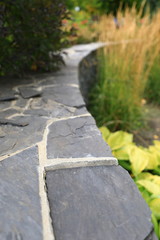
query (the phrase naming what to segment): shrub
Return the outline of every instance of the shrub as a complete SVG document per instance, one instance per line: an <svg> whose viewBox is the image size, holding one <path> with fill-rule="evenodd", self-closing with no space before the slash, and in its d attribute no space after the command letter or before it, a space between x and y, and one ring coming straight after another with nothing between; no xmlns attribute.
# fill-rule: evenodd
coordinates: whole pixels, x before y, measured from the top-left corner
<svg viewBox="0 0 160 240"><path fill-rule="evenodd" d="M0 75L19 74L25 71L41 69L47 71L52 69L57 66L57 64L60 60L60 56L56 53L63 45L61 42L65 35L61 28L62 24L62 20L67 17L67 13L63 1L55 0L6 0L0 2L0 47L1 51L0 58ZM50 55L51 51L53 53L51 58Z"/></svg>
<svg viewBox="0 0 160 240"><path fill-rule="evenodd" d="M152 221L154 225L154 230L160 240L160 141L154 141L154 145L150 146L146 148L136 146L133 140L133 135L123 131L118 131L113 133L109 131L106 127L101 127L100 129L102 133L104 140L108 143L112 150L113 155L119 160L119 164L127 170L128 170L140 191L143 197L146 201L150 208L152 212Z"/></svg>

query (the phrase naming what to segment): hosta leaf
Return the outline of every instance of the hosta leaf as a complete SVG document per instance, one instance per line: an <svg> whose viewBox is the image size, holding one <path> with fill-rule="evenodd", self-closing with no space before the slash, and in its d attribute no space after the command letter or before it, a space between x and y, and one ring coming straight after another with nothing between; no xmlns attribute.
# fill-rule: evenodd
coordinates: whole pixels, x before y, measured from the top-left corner
<svg viewBox="0 0 160 240"><path fill-rule="evenodd" d="M107 142L109 146L110 146L112 150L116 150L121 148L127 144L132 143L133 139L133 135L123 131L119 131L115 132L111 134L110 135L108 138Z"/></svg>
<svg viewBox="0 0 160 240"><path fill-rule="evenodd" d="M155 152L153 153L148 153L148 163L146 167L148 169L153 169L157 168L157 167L159 164L158 158L156 153Z"/></svg>
<svg viewBox="0 0 160 240"><path fill-rule="evenodd" d="M152 141L154 142L154 144L159 151L160 151L160 141L156 140Z"/></svg>
<svg viewBox="0 0 160 240"><path fill-rule="evenodd" d="M119 160L129 160L130 152L134 145L133 144L130 144L126 145L120 149L116 150L115 150L112 152L115 157Z"/></svg>
<svg viewBox="0 0 160 240"><path fill-rule="evenodd" d="M155 155L157 159L158 165L160 165L160 147L157 147L156 145L154 146L149 146L149 152ZM159 142L158 140L157 142Z"/></svg>
<svg viewBox="0 0 160 240"><path fill-rule="evenodd" d="M147 180L151 179L153 179L151 178L155 176L148 172L143 172L141 173L140 173L136 179L139 180L143 179L147 179Z"/></svg>
<svg viewBox="0 0 160 240"><path fill-rule="evenodd" d="M108 138L110 134L110 132L108 128L104 126L103 126L98 129L101 131L103 139L106 141Z"/></svg>
<svg viewBox="0 0 160 240"><path fill-rule="evenodd" d="M160 219L160 198L158 198L151 200L149 203L149 205L154 215L159 219Z"/></svg>
<svg viewBox="0 0 160 240"><path fill-rule="evenodd" d="M160 185L157 184L149 180L138 180L137 183L146 188L146 190L153 194L158 195L160 195Z"/></svg>
<svg viewBox="0 0 160 240"><path fill-rule="evenodd" d="M132 165L132 169L135 176L136 176L144 170L148 164L148 155L145 151L141 149L136 146L135 146L131 149L130 154L130 160Z"/></svg>

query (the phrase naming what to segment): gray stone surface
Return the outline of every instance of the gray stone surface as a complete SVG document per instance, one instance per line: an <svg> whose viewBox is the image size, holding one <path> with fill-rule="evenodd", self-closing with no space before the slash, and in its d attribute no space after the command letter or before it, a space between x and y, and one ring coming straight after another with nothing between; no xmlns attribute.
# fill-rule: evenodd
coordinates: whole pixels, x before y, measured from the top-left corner
<svg viewBox="0 0 160 240"><path fill-rule="evenodd" d="M24 151L1 162L0 163L0 220L0 240L42 240L42 227L41 210L39 192L38 169L38 155L36 147Z"/></svg>
<svg viewBox="0 0 160 240"><path fill-rule="evenodd" d="M0 138L0 156L12 153L18 150L23 149L32 145L42 140L43 136L44 128L45 128L47 119L42 118L35 116L20 116L12 118L13 122L20 124L27 123L28 123L28 125L23 127L24 126L8 125L0 125L0 129L1 129L6 137Z"/></svg>
<svg viewBox="0 0 160 240"><path fill-rule="evenodd" d="M30 105L27 110L24 111L24 114L34 115L41 116L45 116L49 118L61 118L68 117L76 115L78 115L86 113L86 108L84 107L80 108L70 107L56 102L50 99L35 98L31 101Z"/></svg>
<svg viewBox="0 0 160 240"><path fill-rule="evenodd" d="M0 125L8 125L20 127L24 127L28 125L30 124L27 122L21 121L21 122L14 120L7 119L3 118L0 118Z"/></svg>
<svg viewBox="0 0 160 240"><path fill-rule="evenodd" d="M42 98L43 98L45 102L48 99L50 99L62 104L72 107L81 107L85 106L85 104L78 88L77 87L73 87L64 85L57 86L51 87L49 87L43 90L43 94Z"/></svg>
<svg viewBox="0 0 160 240"><path fill-rule="evenodd" d="M0 112L0 118L5 118L17 113L19 113L21 112L15 109L11 108Z"/></svg>
<svg viewBox="0 0 160 240"><path fill-rule="evenodd" d="M158 239L155 233L154 232L154 228L152 232L151 230L151 233L143 240L158 240Z"/></svg>
<svg viewBox="0 0 160 240"><path fill-rule="evenodd" d="M79 118L70 119L66 120L58 121L52 124L49 129L49 133L47 143L47 154L48 158L67 158L96 157L108 157L112 156L109 146L103 141L101 135L100 131L96 127L94 119L91 117L77 117Z"/></svg>
<svg viewBox="0 0 160 240"><path fill-rule="evenodd" d="M144 240L146 236L148 236L152 229L152 225L150 221L150 211L145 202L142 198L136 186L127 172L119 166L105 166L100 167L89 167L58 170L47 172L46 179L49 202L51 209L51 213L56 240L138 240Z"/></svg>
<svg viewBox="0 0 160 240"><path fill-rule="evenodd" d="M94 51L81 61L79 65L79 83L81 92L85 100L86 105L88 102L88 94L90 90L94 85L97 79L97 52Z"/></svg>
<svg viewBox="0 0 160 240"><path fill-rule="evenodd" d="M62 85L67 84L78 84L79 82L78 77L78 73L76 72L66 72L66 75L62 74L64 75L57 74L57 75L56 77L54 73L44 77L44 79L38 83L38 86L44 86L58 84Z"/></svg>
<svg viewBox="0 0 160 240"><path fill-rule="evenodd" d="M41 94L41 92L37 90L34 86L30 87L24 86L26 87L20 87L19 89L21 96L25 99L26 99L34 97L39 97Z"/></svg>
<svg viewBox="0 0 160 240"><path fill-rule="evenodd" d="M15 92L12 90L10 86L6 87L7 86L1 86L0 93L0 102L3 101L11 101L17 99L16 95L15 97Z"/></svg>

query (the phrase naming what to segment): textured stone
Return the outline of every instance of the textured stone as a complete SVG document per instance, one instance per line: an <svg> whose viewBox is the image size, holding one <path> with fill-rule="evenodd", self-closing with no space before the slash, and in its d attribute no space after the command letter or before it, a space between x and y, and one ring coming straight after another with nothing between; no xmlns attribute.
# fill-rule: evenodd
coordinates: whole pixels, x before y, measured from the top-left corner
<svg viewBox="0 0 160 240"><path fill-rule="evenodd" d="M30 124L24 127L23 127L8 125L2 125L1 128L5 135L5 137L1 138L0 139L0 155L4 155L12 153L18 150L23 149L32 145L39 141L41 141L43 137L44 127L45 129L47 119L45 119L35 116L18 116L20 117L15 117L11 120L19 124L28 123Z"/></svg>
<svg viewBox="0 0 160 240"><path fill-rule="evenodd" d="M4 131L0 128L0 138L6 137L5 136L5 135Z"/></svg>
<svg viewBox="0 0 160 240"><path fill-rule="evenodd" d="M48 100L49 99L53 100L59 103L72 107L81 107L85 106L85 104L78 88L69 86L62 85L60 86L56 86L47 88L43 90L43 97L44 101Z"/></svg>
<svg viewBox="0 0 160 240"><path fill-rule="evenodd" d="M39 98L34 98L30 104L30 105L28 109L24 111L24 114L29 114L33 116L33 115L42 116L46 116L50 118L61 118L66 117L83 114L87 112L86 111L85 108L79 108L79 109L72 107L66 106L56 102L50 99L46 100Z"/></svg>
<svg viewBox="0 0 160 240"><path fill-rule="evenodd" d="M68 169L51 171L47 172L46 179L49 202L51 209L52 221L56 240L103 240L105 239L110 240L144 240L152 230L152 225L150 221L150 211L144 200L142 198L136 186L127 172L119 166L103 166L99 167L91 167Z"/></svg>
<svg viewBox="0 0 160 240"><path fill-rule="evenodd" d="M27 104L29 100L27 99L25 99L20 96L19 97L16 101L15 106L23 109L23 107L24 109Z"/></svg>
<svg viewBox="0 0 160 240"><path fill-rule="evenodd" d="M3 101L11 101L17 99L17 97L15 95L15 91L12 90L10 86L6 87L7 86L0 86L0 102Z"/></svg>
<svg viewBox="0 0 160 240"><path fill-rule="evenodd" d="M21 112L15 109L10 108L10 109L5 110L0 112L0 118L5 118L13 115L14 114L19 113Z"/></svg>
<svg viewBox="0 0 160 240"><path fill-rule="evenodd" d="M48 158L66 158L97 157L111 157L112 155L109 147L102 139L100 131L96 127L94 119L91 117L79 117L77 118L60 121L54 123L50 126L49 131L47 146L47 154Z"/></svg>
<svg viewBox="0 0 160 240"><path fill-rule="evenodd" d="M19 154L13 156L0 162L0 214L1 218L0 225L0 239L3 240L42 240L42 228L41 209L39 192L38 169L38 155L36 147L29 149L24 151Z"/></svg>
<svg viewBox="0 0 160 240"><path fill-rule="evenodd" d="M60 74L55 76L54 73L47 76L44 76L44 79L39 82L38 85L39 86L44 86L61 84L59 85L68 84L77 84L79 83L78 76L77 72L69 73L71 72L66 72L66 75L60 75Z"/></svg>
<svg viewBox="0 0 160 240"><path fill-rule="evenodd" d="M0 125L10 125L20 127L24 127L28 125L30 124L26 122L20 122L13 120L8 119L4 119L0 118Z"/></svg>
<svg viewBox="0 0 160 240"><path fill-rule="evenodd" d="M21 96L25 99L26 99L34 97L39 97L41 94L40 90L39 92L35 87L20 87L19 89Z"/></svg>

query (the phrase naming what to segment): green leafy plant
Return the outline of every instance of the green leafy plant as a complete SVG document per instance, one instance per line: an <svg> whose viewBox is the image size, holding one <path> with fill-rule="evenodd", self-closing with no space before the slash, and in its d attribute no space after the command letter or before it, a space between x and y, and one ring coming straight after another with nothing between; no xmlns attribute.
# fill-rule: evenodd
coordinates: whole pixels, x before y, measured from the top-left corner
<svg viewBox="0 0 160 240"><path fill-rule="evenodd" d="M148 102L153 103L159 105L160 105L160 74L160 54L155 60L153 65L151 69L151 71L149 75L145 90L145 96Z"/></svg>
<svg viewBox="0 0 160 240"><path fill-rule="evenodd" d="M57 67L61 60L61 58L58 52L64 44L65 33L61 29L63 19L67 18L67 12L63 0L17 0L15 1L8 0L0 2L0 47L1 51L0 58L0 75L10 75L15 74L17 75L21 73L29 70L33 70L35 71L40 69L43 70L48 71Z"/></svg>
<svg viewBox="0 0 160 240"><path fill-rule="evenodd" d="M112 150L113 155L119 160L119 164L127 170L128 170L140 191L143 197L146 201L150 208L152 212L152 221L154 225L154 230L160 240L160 141L154 141L154 145L149 146L148 148L138 147L133 141L133 135L124 131L109 132L111 131L103 125L100 130L105 141L108 143Z"/></svg>

